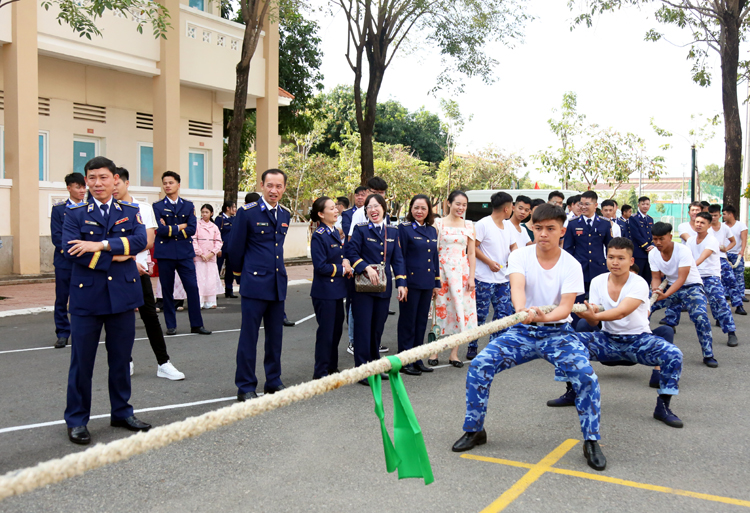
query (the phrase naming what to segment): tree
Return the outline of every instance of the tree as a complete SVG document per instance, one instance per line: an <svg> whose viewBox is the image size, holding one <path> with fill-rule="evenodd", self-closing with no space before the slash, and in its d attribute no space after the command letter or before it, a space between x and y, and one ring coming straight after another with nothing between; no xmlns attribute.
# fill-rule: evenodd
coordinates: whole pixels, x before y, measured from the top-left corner
<svg viewBox="0 0 750 513"><path fill-rule="evenodd" d="M586 116L577 112L577 95L573 92L566 92L563 96L561 107L561 115L559 120L551 118L547 121L551 131L560 139L560 147L554 151L550 146L547 151L537 153L536 158L548 172L553 172L560 176L560 181L564 190L568 189L571 178L579 169L580 152L575 145L575 138L584 133L584 122Z"/></svg>
<svg viewBox="0 0 750 513"><path fill-rule="evenodd" d="M599 13L612 12L628 5L638 6L647 2L657 2L660 6L656 11L656 20L660 23L688 29L691 33L687 58L693 61L693 80L702 86L711 84L711 73L708 68L709 54L712 50L719 54L721 66L722 99L725 133L724 191L723 204L739 207L741 187L741 172L742 138L737 87L738 80L750 76L750 61L740 61L739 41L744 41L748 34L748 16L750 9L747 0L714 0L710 1L692 0L590 0L585 4L591 9L574 18L573 26L584 23L591 28L593 16ZM645 35L646 40L657 41L663 39L663 34L652 28ZM569 8L573 8L576 0L569 0Z"/></svg>
<svg viewBox="0 0 750 513"><path fill-rule="evenodd" d="M519 0L404 0L388 2L369 0L330 0L331 4L341 6L348 23L346 59L354 74L354 104L356 111L356 120L361 139L361 180L363 184L374 175L373 139L377 114L377 99L388 67L407 37L415 35L440 50L443 70L439 76L435 89L454 85L461 89L460 76L478 77L490 84L494 79L492 71L497 63L485 50L488 44L495 41L506 43L520 37L520 30L527 17ZM367 73L367 84L363 91L362 82Z"/></svg>
<svg viewBox="0 0 750 513"><path fill-rule="evenodd" d="M455 151L457 147L458 139L463 131L466 121L460 111L458 103L454 100L446 100L441 98L440 103L442 112L445 119L443 126L446 133L447 155L447 163L446 198L452 187L451 182L452 170L454 169L455 157ZM469 123L473 117L473 114L468 117Z"/></svg>
<svg viewBox="0 0 750 513"><path fill-rule="evenodd" d="M714 186L724 186L724 172L723 168L716 164L710 164L705 166L704 170L700 174L700 180L701 184L706 184Z"/></svg>

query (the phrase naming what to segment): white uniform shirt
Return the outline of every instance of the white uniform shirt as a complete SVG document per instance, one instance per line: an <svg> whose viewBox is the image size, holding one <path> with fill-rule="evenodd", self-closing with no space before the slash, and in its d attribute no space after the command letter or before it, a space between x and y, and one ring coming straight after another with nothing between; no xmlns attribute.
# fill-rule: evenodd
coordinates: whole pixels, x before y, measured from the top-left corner
<svg viewBox="0 0 750 513"><path fill-rule="evenodd" d="M613 321L602 321L602 331L617 335L635 335L643 333L651 333L649 321L650 301L650 293L649 286L643 278L630 272L628 280L623 287L617 300L612 300L608 290L608 279L611 273L604 273L592 279L590 286L589 303L600 305L606 310L615 309L625 298L632 298L642 301L637 309L629 315L622 319Z"/></svg>
<svg viewBox="0 0 750 513"><path fill-rule="evenodd" d="M157 225L152 205L148 203L143 204L138 204L139 211L146 230L151 229L156 229ZM136 262L144 267L148 268L148 262L150 258L150 254L149 250L143 250L136 255Z"/></svg>
<svg viewBox="0 0 750 513"><path fill-rule="evenodd" d="M732 233L736 240L736 243L734 247L727 252L733 254L739 254L740 252L742 243L741 238L742 232L748 230L748 227L744 223L740 221L736 221L732 227L729 227Z"/></svg>
<svg viewBox="0 0 750 513"><path fill-rule="evenodd" d="M697 234L688 221L684 223L681 223L678 227L678 234L680 237L682 245L686 242L682 237L683 234L687 234L691 237L697 236Z"/></svg>
<svg viewBox="0 0 750 513"><path fill-rule="evenodd" d="M713 226L710 227L710 232L717 240L720 246L728 246L730 243L729 237L733 236L731 229L727 226L721 223L719 230L714 230ZM720 258L728 259L726 252L720 251Z"/></svg>
<svg viewBox="0 0 750 513"><path fill-rule="evenodd" d="M526 246L531 240L526 229L520 226L520 233L516 228L514 224L508 219L503 221L506 230L509 230L513 235L516 243L519 249Z"/></svg>
<svg viewBox="0 0 750 513"><path fill-rule="evenodd" d="M705 250L711 250L711 255L702 262L697 268L701 277L707 277L712 276L721 277L720 251L718 240L708 232L703 240L699 245L697 242L697 236L689 238L685 246L691 251L694 260L697 260Z"/></svg>
<svg viewBox="0 0 750 513"><path fill-rule="evenodd" d="M679 268L684 267L690 267L689 274L684 285L698 284L702 283L701 276L698 271L695 261L690 250L684 245L674 244L673 252L669 261L665 261L659 250L655 249L648 253L648 258L651 269L661 272L666 278L670 285L678 279Z"/></svg>
<svg viewBox="0 0 750 513"><path fill-rule="evenodd" d="M491 216L488 216L475 223L476 238L477 244L480 244L481 250L487 257L503 266L501 270L497 272L492 272L489 266L477 258L475 276L477 280L486 283L508 283L506 275L508 258L510 254L510 246L516 243L516 239L513 233L503 224L503 229L499 228Z"/></svg>
<svg viewBox="0 0 750 513"><path fill-rule="evenodd" d="M516 272L525 276L526 307L559 304L563 294L573 293L579 295L584 293L583 273L580 263L566 251L562 250L559 259L552 269L546 270L542 268L538 261L536 254L537 246L531 245L512 252L508 261L508 276ZM572 317L568 317L559 322L570 322Z"/></svg>

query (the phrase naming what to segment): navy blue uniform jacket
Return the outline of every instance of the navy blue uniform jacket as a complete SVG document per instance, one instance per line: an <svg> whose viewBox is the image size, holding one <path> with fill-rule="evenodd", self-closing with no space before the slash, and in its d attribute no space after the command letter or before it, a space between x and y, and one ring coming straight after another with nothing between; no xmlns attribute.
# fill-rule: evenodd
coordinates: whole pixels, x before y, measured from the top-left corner
<svg viewBox="0 0 750 513"><path fill-rule="evenodd" d="M192 202L179 198L176 207L166 198L153 204L153 208L157 225L154 246L154 258L159 259L170 259L174 260L193 259L195 254L192 242L192 237L196 231L197 220ZM184 230L178 230L179 224L188 224ZM164 220L165 226L160 221Z"/></svg>
<svg viewBox="0 0 750 513"><path fill-rule="evenodd" d="M389 298L392 293L392 279L391 266L396 274L396 286L407 286L406 271L399 241L398 228L384 223L385 236L379 234L372 222L356 224L351 240L345 246L345 256L351 262L352 267L356 273L360 274L365 271L366 267L373 264L382 264L385 255L385 268L387 283L385 292L379 293L371 293L374 297ZM385 245L387 241L387 250Z"/></svg>
<svg viewBox="0 0 750 513"><path fill-rule="evenodd" d="M437 246L437 229L433 226L421 226L415 222L404 222L399 228L399 238L406 269L407 285L410 288L427 290L440 287L440 271Z"/></svg>
<svg viewBox="0 0 750 513"><path fill-rule="evenodd" d="M222 248L224 252L227 250L228 246L227 242L231 233L234 217L227 217L223 214L219 214L214 220L215 225L216 224L219 229L221 236L222 240L224 244Z"/></svg>
<svg viewBox="0 0 750 513"><path fill-rule="evenodd" d="M630 217L628 221L631 237L634 247L634 258L648 258L648 254L646 250L649 246L653 245L652 234L652 230L654 222L650 216L641 214L639 210L639 212Z"/></svg>
<svg viewBox="0 0 750 513"><path fill-rule="evenodd" d="M342 231L347 239L350 230L353 217L354 213L358 210L356 206L349 209L343 211L341 215L342 217Z"/></svg>
<svg viewBox="0 0 750 513"><path fill-rule="evenodd" d="M107 223L93 201L67 207L62 237L66 258L72 261L70 300L70 313L74 315L106 315L125 312L142 306L144 302L140 277L135 261L131 258L124 262L112 262L113 255L135 255L147 247L147 234L139 213L138 205L131 204L120 201L113 201ZM72 256L68 251L71 245L68 241L79 240L102 242L105 238L109 244L109 250Z"/></svg>
<svg viewBox="0 0 750 513"><path fill-rule="evenodd" d="M235 275L241 276L240 283L240 294L245 297L268 301L285 301L287 289L287 273L284 265L283 246L291 218L290 212L279 204L277 211L277 220L267 209L263 200L244 205L239 209L234 221L229 246L229 255Z"/></svg>
<svg viewBox="0 0 750 513"><path fill-rule="evenodd" d="M65 216L68 205L74 205L69 199L60 202L52 207L51 216L51 240L55 250L53 260L54 268L71 270L73 263L65 257L62 241L62 233Z"/></svg>
<svg viewBox="0 0 750 513"><path fill-rule="evenodd" d="M630 229L628 221L623 218L618 218L617 221L616 221L621 230L621 236L626 238L631 239L631 236Z"/></svg>
<svg viewBox="0 0 750 513"><path fill-rule="evenodd" d="M611 221L595 215L590 230L583 215L576 219L569 222L564 238L563 249L576 258L583 268L584 282L589 282L595 277L607 271L605 251L605 247L612 238L611 231Z"/></svg>
<svg viewBox="0 0 750 513"><path fill-rule="evenodd" d="M347 280L344 276L344 252L337 229L332 229L324 225L314 232L311 239L311 254L314 270L313 280L311 288L310 297L329 300L342 299L347 296Z"/></svg>

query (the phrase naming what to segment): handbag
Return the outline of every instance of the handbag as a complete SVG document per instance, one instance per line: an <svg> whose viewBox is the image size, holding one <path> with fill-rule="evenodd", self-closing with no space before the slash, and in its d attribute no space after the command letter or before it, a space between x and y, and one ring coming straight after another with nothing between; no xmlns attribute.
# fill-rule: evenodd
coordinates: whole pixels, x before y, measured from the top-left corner
<svg viewBox="0 0 750 513"><path fill-rule="evenodd" d="M378 284L376 285L371 282L366 273L357 274L355 277L355 291L363 293L380 293L385 292L387 287L386 266L385 262L387 261L387 228L384 224L384 255L382 264L371 264L367 266L374 268L378 275Z"/></svg>

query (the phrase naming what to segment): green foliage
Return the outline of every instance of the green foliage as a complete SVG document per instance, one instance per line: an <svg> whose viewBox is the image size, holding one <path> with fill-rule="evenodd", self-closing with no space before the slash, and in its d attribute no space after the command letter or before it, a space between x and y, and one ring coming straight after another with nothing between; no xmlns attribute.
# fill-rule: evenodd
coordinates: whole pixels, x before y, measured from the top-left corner
<svg viewBox="0 0 750 513"><path fill-rule="evenodd" d="M723 187L724 183L724 167L716 164L710 164L705 166L704 170L699 173L701 185L705 184L715 186L719 186Z"/></svg>
<svg viewBox="0 0 750 513"><path fill-rule="evenodd" d="M92 0L84 2L77 0L42 0L41 4L44 9L48 11L54 6L58 11L56 19L60 25L67 24L80 36L91 40L93 36L102 36L101 32L96 25L96 21L103 16L105 11L119 12L136 21L136 29L138 33L143 33L143 28L147 23L151 23L153 36L157 38L166 38L166 30L172 26L169 22L170 16L168 9L159 3L148 0ZM11 2L0 3L1 8L11 3Z"/></svg>

